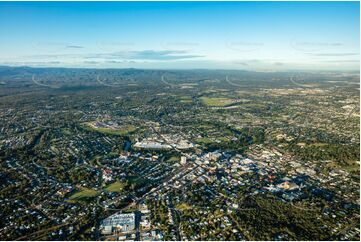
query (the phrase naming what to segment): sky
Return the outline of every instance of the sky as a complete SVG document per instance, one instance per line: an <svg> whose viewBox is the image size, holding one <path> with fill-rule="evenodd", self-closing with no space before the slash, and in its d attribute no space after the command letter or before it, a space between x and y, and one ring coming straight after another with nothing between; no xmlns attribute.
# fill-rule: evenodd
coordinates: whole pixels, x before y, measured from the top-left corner
<svg viewBox="0 0 361 242"><path fill-rule="evenodd" d="M187 69L235 69L265 71L294 70L359 70L360 24L360 9L359 2L0 2L0 65L105 68Z"/></svg>

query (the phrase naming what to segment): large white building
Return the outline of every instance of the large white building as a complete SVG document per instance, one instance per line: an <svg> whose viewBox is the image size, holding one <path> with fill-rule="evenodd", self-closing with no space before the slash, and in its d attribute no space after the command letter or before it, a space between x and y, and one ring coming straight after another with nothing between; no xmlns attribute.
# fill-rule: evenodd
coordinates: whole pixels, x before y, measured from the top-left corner
<svg viewBox="0 0 361 242"><path fill-rule="evenodd" d="M110 216L102 221L100 226L100 230L102 234L113 234L131 231L135 229L135 214L133 213L126 213L124 214L119 212Z"/></svg>
<svg viewBox="0 0 361 242"><path fill-rule="evenodd" d="M186 158L185 156L181 156L181 161L179 162L183 165L186 164L187 159Z"/></svg>
<svg viewBox="0 0 361 242"><path fill-rule="evenodd" d="M163 144L158 142L152 141L144 141L140 142L136 142L133 147L135 148L152 149L169 149L173 148L171 146L167 144Z"/></svg>

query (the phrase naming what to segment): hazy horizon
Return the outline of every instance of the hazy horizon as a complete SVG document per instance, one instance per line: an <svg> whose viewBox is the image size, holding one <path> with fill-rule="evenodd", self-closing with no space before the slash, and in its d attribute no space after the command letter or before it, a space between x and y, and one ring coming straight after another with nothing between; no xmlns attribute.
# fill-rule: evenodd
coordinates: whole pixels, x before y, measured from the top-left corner
<svg viewBox="0 0 361 242"><path fill-rule="evenodd" d="M0 2L0 31L2 38L0 42L0 65L15 66L46 67L107 68L167 69L213 69L267 71L333 71L359 71L359 2L195 2L29 2Z"/></svg>

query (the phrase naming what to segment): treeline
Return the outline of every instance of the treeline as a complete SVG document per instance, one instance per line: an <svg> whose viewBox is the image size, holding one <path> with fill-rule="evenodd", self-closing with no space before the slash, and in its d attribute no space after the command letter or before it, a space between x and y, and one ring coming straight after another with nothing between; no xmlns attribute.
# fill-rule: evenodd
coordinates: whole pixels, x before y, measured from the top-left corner
<svg viewBox="0 0 361 242"><path fill-rule="evenodd" d="M238 210L234 216L242 227L249 231L249 239L254 240L276 240L278 235L282 235L287 240L327 240L332 233L332 231L325 229L321 229L322 226L328 222L316 219L316 217L321 215L313 211L312 212L298 209L293 207L289 204L273 198L264 196L259 196L255 197L250 197L247 203L252 204L249 210Z"/></svg>
<svg viewBox="0 0 361 242"><path fill-rule="evenodd" d="M242 152L246 150L249 145L263 143L265 140L265 132L264 128L260 127L251 127L243 128L239 130L233 128L227 127L228 131L229 129L237 139L232 139L227 142L216 143L212 143L206 146L210 150L222 149L227 150L234 150L238 152ZM219 127L217 128L221 128L223 127Z"/></svg>
<svg viewBox="0 0 361 242"><path fill-rule="evenodd" d="M360 150L358 145L342 145L330 144L326 144L323 146L307 145L303 147L296 145L292 145L289 147L290 151L297 155L297 156L303 160L332 160L337 162L337 163L346 165L351 163L360 159Z"/></svg>

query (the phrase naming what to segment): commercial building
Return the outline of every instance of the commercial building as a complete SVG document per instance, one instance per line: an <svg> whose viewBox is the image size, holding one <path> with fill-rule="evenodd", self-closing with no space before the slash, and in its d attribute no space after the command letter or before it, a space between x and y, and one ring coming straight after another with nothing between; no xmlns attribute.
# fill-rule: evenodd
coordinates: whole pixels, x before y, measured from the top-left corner
<svg viewBox="0 0 361 242"><path fill-rule="evenodd" d="M115 214L110 216L102 221L100 226L100 230L102 234L107 235L112 234L123 233L131 231L135 229L135 214L133 213L127 213L125 214L121 213L117 213Z"/></svg>

